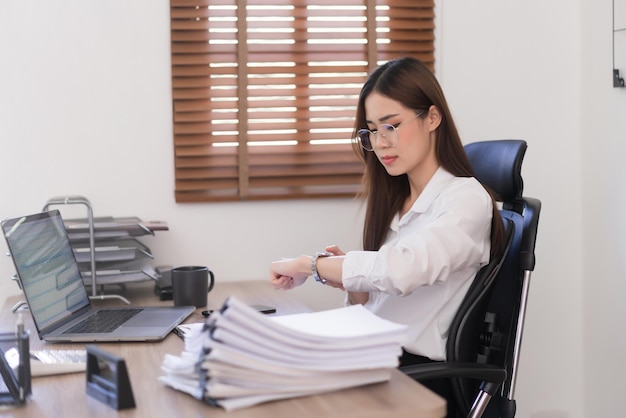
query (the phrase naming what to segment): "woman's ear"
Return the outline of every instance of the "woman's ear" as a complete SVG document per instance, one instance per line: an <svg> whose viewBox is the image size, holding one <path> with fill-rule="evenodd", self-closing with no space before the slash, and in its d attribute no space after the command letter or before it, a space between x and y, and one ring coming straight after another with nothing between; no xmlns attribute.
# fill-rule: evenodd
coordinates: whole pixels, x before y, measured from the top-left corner
<svg viewBox="0 0 626 418"><path fill-rule="evenodd" d="M428 114L426 118L426 121L429 125L429 131L432 132L436 130L439 126L441 122L442 118L441 114L439 110L435 105L431 105L429 109Z"/></svg>

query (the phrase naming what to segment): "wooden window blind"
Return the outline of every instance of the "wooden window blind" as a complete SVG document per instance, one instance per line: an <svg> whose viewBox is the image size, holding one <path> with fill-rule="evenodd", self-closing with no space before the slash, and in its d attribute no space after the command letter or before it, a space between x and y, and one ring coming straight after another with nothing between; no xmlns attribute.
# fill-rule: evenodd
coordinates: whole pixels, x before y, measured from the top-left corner
<svg viewBox="0 0 626 418"><path fill-rule="evenodd" d="M338 197L354 196L359 187L363 166L352 150L351 139L358 93L369 72L384 61L401 56L415 56L434 67L434 0L171 0L171 45L176 202L188 202Z"/></svg>

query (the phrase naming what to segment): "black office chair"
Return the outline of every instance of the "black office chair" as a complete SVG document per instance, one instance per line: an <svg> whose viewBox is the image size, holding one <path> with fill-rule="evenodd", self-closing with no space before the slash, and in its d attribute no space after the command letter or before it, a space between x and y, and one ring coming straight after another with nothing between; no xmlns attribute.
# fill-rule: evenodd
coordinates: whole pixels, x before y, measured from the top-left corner
<svg viewBox="0 0 626 418"><path fill-rule="evenodd" d="M536 199L524 197L521 167L527 144L522 140L494 140L468 144L465 148L477 178L484 184L493 190L502 204L500 212L511 239L503 260L493 260L478 273L456 315L450 327L446 349L447 361L413 365L400 368L404 372L417 380L450 378L452 399L446 399L456 407L456 416L514 418L516 408L514 396L530 276L535 264L534 250L541 202Z"/></svg>

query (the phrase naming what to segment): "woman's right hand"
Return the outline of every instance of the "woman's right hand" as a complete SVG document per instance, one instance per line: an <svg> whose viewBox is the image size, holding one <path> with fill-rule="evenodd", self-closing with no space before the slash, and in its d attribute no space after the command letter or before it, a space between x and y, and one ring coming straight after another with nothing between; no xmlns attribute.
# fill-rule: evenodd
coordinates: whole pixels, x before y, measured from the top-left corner
<svg viewBox="0 0 626 418"><path fill-rule="evenodd" d="M336 256L346 255L345 254L345 252L340 249L337 245L330 245L325 248L326 251L331 253Z"/></svg>

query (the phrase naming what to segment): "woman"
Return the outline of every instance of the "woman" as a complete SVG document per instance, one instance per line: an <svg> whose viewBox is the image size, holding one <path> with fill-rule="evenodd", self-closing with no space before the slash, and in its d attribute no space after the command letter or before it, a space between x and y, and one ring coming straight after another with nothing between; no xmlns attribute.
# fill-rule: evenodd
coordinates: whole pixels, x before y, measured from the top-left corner
<svg viewBox="0 0 626 418"><path fill-rule="evenodd" d="M408 325L409 335L401 361L402 365L432 360L444 360L447 332L452 319L478 270L489 261L490 255L501 251L503 230L502 223L494 199L475 178L442 91L434 75L421 61L413 58L404 58L387 62L372 73L362 88L358 102L355 127L355 149L365 162L363 197L367 198L363 235L363 251L344 252L335 245L327 247L325 253L276 261L271 264L271 284L278 289L289 289L302 284L311 274L320 282L347 291L347 304L360 303L381 317Z"/></svg>

